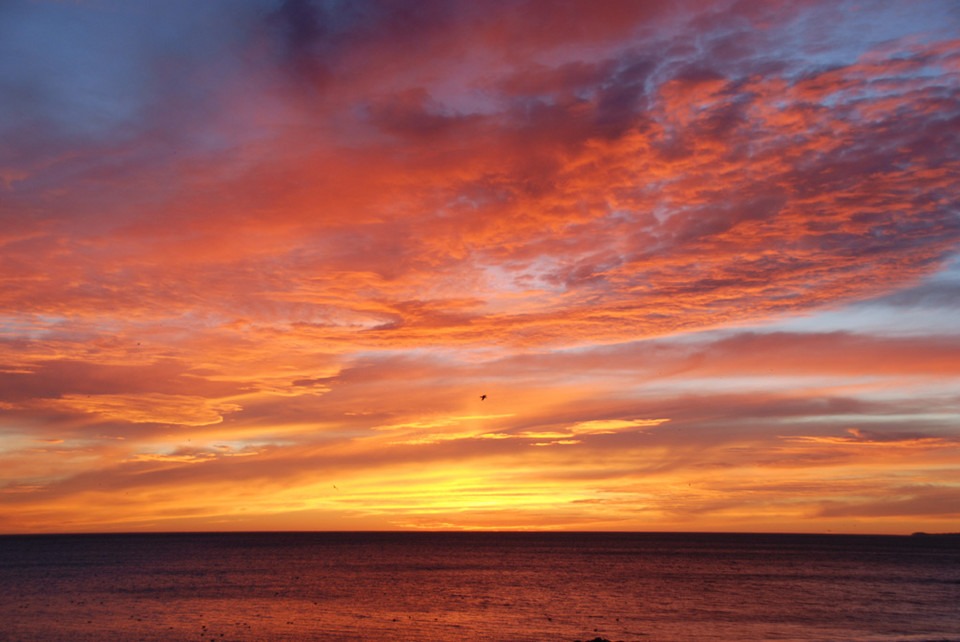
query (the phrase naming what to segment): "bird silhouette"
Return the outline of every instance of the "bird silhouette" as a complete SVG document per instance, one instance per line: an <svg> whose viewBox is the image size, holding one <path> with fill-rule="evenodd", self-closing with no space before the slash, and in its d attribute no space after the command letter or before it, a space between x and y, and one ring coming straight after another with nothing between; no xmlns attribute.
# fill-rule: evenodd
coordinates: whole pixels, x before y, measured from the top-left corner
<svg viewBox="0 0 960 642"><path fill-rule="evenodd" d="M480 400L482 401L486 399L487 395L484 394L480 396Z"/></svg>

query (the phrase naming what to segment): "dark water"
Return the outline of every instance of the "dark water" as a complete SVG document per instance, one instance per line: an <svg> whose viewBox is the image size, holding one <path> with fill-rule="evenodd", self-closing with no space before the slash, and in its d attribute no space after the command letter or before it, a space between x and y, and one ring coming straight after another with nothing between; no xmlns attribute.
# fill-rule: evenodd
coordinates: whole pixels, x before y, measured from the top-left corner
<svg viewBox="0 0 960 642"><path fill-rule="evenodd" d="M240 534L0 536L0 639L25 640L145 639L150 640L583 640L597 637L624 640L960 640L960 542L957 538L913 537L679 534L381 533L258 533Z"/></svg>

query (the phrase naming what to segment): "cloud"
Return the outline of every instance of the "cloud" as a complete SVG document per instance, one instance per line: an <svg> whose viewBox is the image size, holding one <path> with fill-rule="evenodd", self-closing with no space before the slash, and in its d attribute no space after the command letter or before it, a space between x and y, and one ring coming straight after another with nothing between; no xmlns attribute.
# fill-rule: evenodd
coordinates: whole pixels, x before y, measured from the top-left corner
<svg viewBox="0 0 960 642"><path fill-rule="evenodd" d="M902 489L894 495L896 499L887 499L858 502L827 502L818 514L823 517L895 517L908 519L929 516L935 516L948 519L954 519L960 516L960 491L950 486L937 487L932 486L925 488Z"/></svg>
<svg viewBox="0 0 960 642"><path fill-rule="evenodd" d="M934 80L953 52L940 43L913 50L910 58L859 61L795 75L802 61L788 59L777 73L756 74L756 51L730 51L707 67L694 51L655 63L654 50L615 49L598 61L514 62L507 82L487 86L483 111L467 115L438 81L460 67L434 59L432 72L369 100L366 87L347 80L336 100L304 114L297 95L286 96L289 123L274 125L276 144L256 143L254 156L190 178L201 160L165 161L167 176L184 187L175 199L147 183L153 214L181 222L174 228L123 220L124 246L138 250L121 256L89 240L52 259L60 273L88 270L88 277L53 287L45 301L29 288L32 263L9 296L16 309L93 315L104 296L132 312L161 320L184 305L226 318L296 305L325 321L312 326L331 341L422 344L439 324L449 342L502 341L521 344L617 341L769 315L888 291L933 269L956 243L958 229L950 207L956 164L950 157L950 88ZM321 6L301 1L280 6L285 46L301 59L330 57L316 43L348 52L388 46L392 31L378 21L400 9L378 4L355 16L318 17ZM375 276L361 296L327 296L322 306L306 294L323 283L287 277L300 272ZM442 17L426 9L410 17L428 43L453 47L433 21L481 20L471 13ZM477 304L443 320L412 311L446 306L453 282ZM299 127L326 127L342 120L352 139L298 136ZM89 184L86 210L117 199L112 184ZM491 314L505 307L503 288L530 294L512 302L526 313ZM172 252L185 267L178 273L154 263ZM239 275L256 275L258 292L243 292ZM238 206L215 207L205 184ZM361 57L356 77L379 78ZM764 163L762 176L742 169ZM148 157L124 170L140 172ZM174 282L175 289L138 286ZM290 186L277 199L276 182ZM24 254L13 248L7 266ZM753 34L756 48L771 44ZM436 299L413 296L424 289ZM494 264L501 278L489 281Z"/></svg>
<svg viewBox="0 0 960 642"><path fill-rule="evenodd" d="M106 395L88 396L66 395L48 404L56 409L77 412L96 414L105 419L136 423L155 423L197 426L219 423L223 420L222 413L240 410L241 406L229 403L218 403L201 397L154 394L140 394L138 395Z"/></svg>

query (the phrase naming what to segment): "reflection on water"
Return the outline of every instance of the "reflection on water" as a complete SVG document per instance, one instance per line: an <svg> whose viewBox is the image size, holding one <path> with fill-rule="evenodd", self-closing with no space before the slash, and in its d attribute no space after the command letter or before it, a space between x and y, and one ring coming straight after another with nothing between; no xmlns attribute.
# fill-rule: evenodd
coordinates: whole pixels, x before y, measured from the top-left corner
<svg viewBox="0 0 960 642"><path fill-rule="evenodd" d="M0 537L0 639L175 639L252 640L275 639L404 640L578 640L600 636L613 640L748 639L807 640L960 640L960 541L949 538L691 534L258 533L240 534L21 536Z"/></svg>

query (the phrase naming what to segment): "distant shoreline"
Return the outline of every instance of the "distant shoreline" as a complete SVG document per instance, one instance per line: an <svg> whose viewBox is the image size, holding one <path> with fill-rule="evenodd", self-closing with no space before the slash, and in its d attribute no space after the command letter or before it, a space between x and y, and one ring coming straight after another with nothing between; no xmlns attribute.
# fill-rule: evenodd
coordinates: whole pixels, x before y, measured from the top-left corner
<svg viewBox="0 0 960 642"><path fill-rule="evenodd" d="M960 532L937 533L917 532L911 533L911 537L960 537Z"/></svg>

